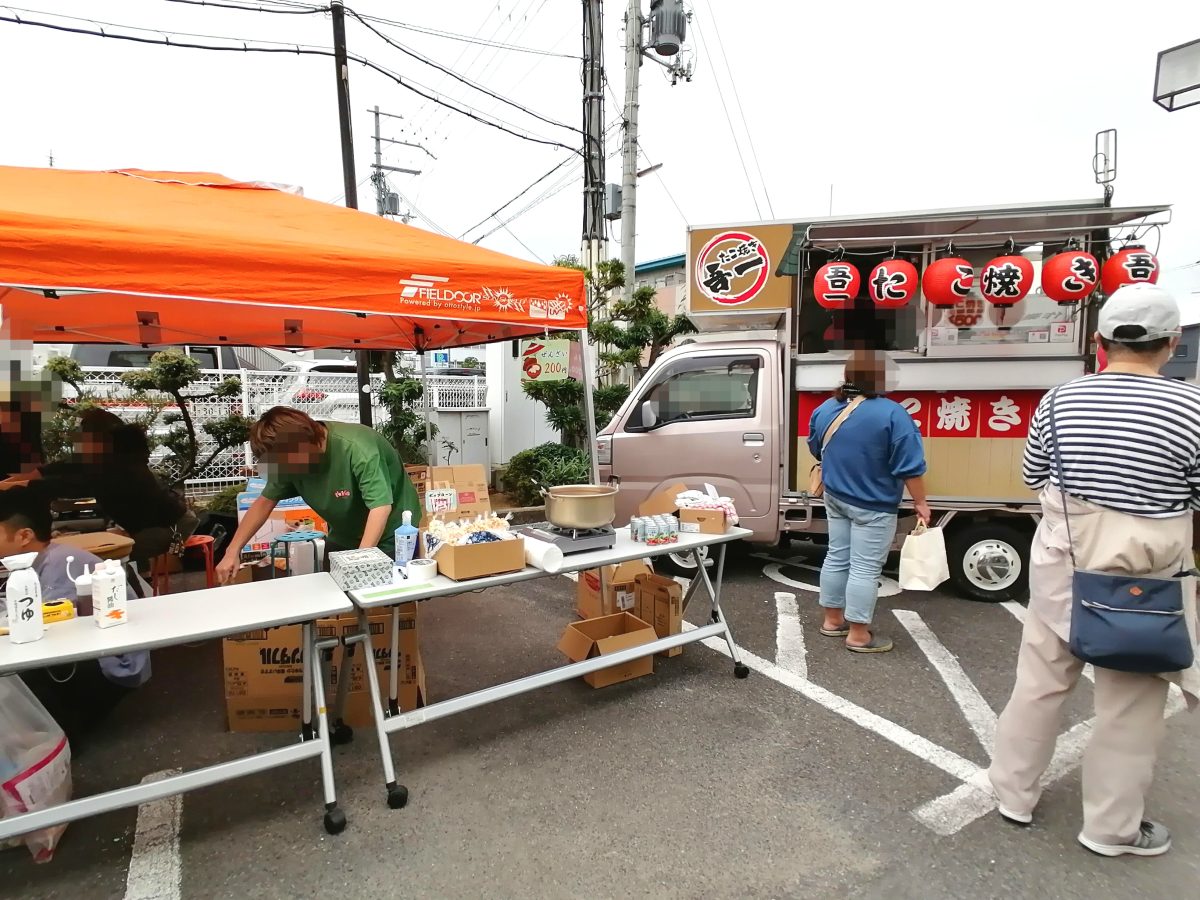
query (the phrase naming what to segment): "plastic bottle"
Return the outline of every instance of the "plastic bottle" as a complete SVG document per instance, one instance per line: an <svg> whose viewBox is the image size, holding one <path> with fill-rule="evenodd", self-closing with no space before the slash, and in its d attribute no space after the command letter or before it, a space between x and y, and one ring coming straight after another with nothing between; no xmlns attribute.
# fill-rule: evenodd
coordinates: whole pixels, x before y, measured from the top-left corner
<svg viewBox="0 0 1200 900"><path fill-rule="evenodd" d="M10 573L6 587L6 608L8 619L9 636L12 643L27 643L39 640L44 636L44 622L40 579L32 567L38 556L36 552L9 556L0 561Z"/></svg>
<svg viewBox="0 0 1200 900"><path fill-rule="evenodd" d="M74 560L74 556L68 556L66 562L66 575L76 587L76 604L77 614L85 614L85 610L90 612L92 604L93 578L89 565L84 564L81 576L76 577L71 574L71 565Z"/></svg>
<svg viewBox="0 0 1200 900"><path fill-rule="evenodd" d="M127 619L126 596L127 585L124 571L120 564L115 561L106 561L97 565L92 577L93 622L99 627L104 628L125 623Z"/></svg>
<svg viewBox="0 0 1200 900"><path fill-rule="evenodd" d="M412 512L406 509L402 515L402 524L396 528L394 533L395 549L395 563L399 566L406 566L415 557L418 534L418 529L412 525Z"/></svg>

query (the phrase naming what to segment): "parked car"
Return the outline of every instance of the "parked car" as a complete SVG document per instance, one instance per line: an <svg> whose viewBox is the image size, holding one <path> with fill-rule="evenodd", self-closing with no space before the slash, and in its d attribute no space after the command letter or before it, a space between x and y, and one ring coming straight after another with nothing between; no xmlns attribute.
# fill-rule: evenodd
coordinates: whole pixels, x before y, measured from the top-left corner
<svg viewBox="0 0 1200 900"><path fill-rule="evenodd" d="M287 363L281 368L280 373L289 377L295 372L295 377L287 381L280 402L304 411L315 418L339 419L344 418L348 421L357 421L358 403L357 369L354 361L313 360Z"/></svg>

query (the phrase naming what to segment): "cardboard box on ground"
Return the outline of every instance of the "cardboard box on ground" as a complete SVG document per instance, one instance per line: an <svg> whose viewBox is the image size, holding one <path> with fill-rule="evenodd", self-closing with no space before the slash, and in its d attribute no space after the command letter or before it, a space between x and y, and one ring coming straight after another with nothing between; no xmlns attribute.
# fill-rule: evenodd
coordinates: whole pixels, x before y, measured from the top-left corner
<svg viewBox="0 0 1200 900"><path fill-rule="evenodd" d="M573 662L580 662L586 659L653 642L657 636L652 626L627 612L620 613L574 622L567 627L559 641L558 649ZM647 656L618 665L606 668L583 676L584 680L596 689L653 673L653 657Z"/></svg>
<svg viewBox="0 0 1200 900"><path fill-rule="evenodd" d="M224 681L229 730L237 732L293 731L300 727L302 699L302 626L295 625L246 633L223 641ZM417 603L400 606L399 680L398 701L401 710L408 711L426 705L425 675L420 654ZM326 705L331 715L339 679L349 676L350 682L344 721L351 726L368 726L373 722L370 696L363 664L363 645L357 644L347 672L342 662L342 647L334 650L332 659L326 665ZM381 696L386 704L390 679L391 609L374 612L368 617ZM318 638L349 634L358 627L355 615L319 620L316 624Z"/></svg>
<svg viewBox="0 0 1200 900"><path fill-rule="evenodd" d="M421 524L422 532L434 517L450 522L491 514L491 507L486 474L482 465L438 466L430 469ZM453 580L464 580L519 571L525 567L524 540L518 537L511 540L463 546L443 546L435 555L439 573ZM422 554L426 555L423 541Z"/></svg>

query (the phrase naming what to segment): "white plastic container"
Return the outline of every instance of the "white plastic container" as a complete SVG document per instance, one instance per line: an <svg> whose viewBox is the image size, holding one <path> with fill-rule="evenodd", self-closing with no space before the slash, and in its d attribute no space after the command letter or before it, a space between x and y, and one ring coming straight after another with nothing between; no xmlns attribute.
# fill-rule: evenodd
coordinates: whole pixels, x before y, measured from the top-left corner
<svg viewBox="0 0 1200 900"><path fill-rule="evenodd" d="M97 565L92 577L92 615L94 623L103 629L127 622L127 604L126 599L127 585L124 569L118 562L110 560Z"/></svg>
<svg viewBox="0 0 1200 900"><path fill-rule="evenodd" d="M6 587L5 597L10 639L12 643L27 643L39 640L44 636L44 622L40 579L32 567L39 554L35 552L7 557L0 561L10 573Z"/></svg>

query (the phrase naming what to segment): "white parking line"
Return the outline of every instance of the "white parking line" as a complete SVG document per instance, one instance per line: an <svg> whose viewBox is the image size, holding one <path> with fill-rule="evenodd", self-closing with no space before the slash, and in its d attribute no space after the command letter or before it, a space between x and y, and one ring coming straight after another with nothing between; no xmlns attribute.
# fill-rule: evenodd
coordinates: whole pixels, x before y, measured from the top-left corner
<svg viewBox="0 0 1200 900"><path fill-rule="evenodd" d="M134 843L127 876L125 900L179 900L181 893L181 877L180 832L182 808L182 796L176 795L139 806ZM143 783L158 781L181 773L177 768L151 774L142 779Z"/></svg>
<svg viewBox="0 0 1200 900"><path fill-rule="evenodd" d="M997 715L965 672L958 660L937 638L918 613L909 610L895 609L893 613L914 640L944 682L985 752L990 753L994 744L997 720Z"/></svg>
<svg viewBox="0 0 1200 900"><path fill-rule="evenodd" d="M776 641L777 646L776 657L777 665L796 674L802 678L808 678L806 649L802 627L800 622L797 601L794 595L781 592L776 592L777 616Z"/></svg>

